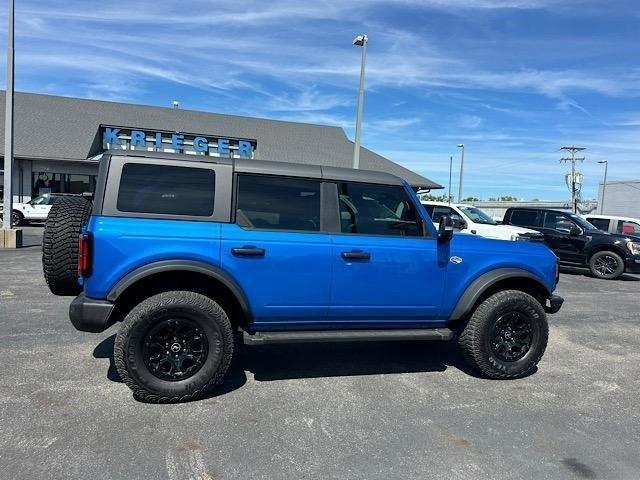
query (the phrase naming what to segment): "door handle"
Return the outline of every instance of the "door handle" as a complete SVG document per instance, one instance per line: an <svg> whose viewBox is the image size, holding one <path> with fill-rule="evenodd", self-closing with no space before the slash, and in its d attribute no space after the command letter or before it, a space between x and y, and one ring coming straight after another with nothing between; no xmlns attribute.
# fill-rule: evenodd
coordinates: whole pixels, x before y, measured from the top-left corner
<svg viewBox="0 0 640 480"><path fill-rule="evenodd" d="M370 260L371 256L369 252L359 251L347 251L341 253L342 258L350 260Z"/></svg>
<svg viewBox="0 0 640 480"><path fill-rule="evenodd" d="M265 254L265 249L252 246L245 246L241 247L235 247L231 249L232 254L236 256L246 256L263 257Z"/></svg>

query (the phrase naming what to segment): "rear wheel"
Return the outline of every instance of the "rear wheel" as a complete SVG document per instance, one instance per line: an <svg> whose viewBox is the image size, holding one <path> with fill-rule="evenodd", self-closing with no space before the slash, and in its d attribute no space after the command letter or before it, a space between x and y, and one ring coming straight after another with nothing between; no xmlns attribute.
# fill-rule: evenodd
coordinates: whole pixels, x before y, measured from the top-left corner
<svg viewBox="0 0 640 480"><path fill-rule="evenodd" d="M533 373L546 348L548 337L548 326L544 309L537 300L525 292L514 290L508 290L494 294L482 302L472 315L459 337L459 345L466 361L475 369L488 378L505 379L522 377Z"/></svg>
<svg viewBox="0 0 640 480"><path fill-rule="evenodd" d="M24 216L21 212L14 210L12 213L12 222L13 226L20 226L24 224L25 222Z"/></svg>
<svg viewBox="0 0 640 480"><path fill-rule="evenodd" d="M591 258L589 262L590 271L595 277L603 279L615 279L624 273L624 261L617 253L609 251L602 251L594 254Z"/></svg>
<svg viewBox="0 0 640 480"><path fill-rule="evenodd" d="M47 284L53 294L63 296L73 296L79 294L82 290L78 282L78 238L82 228L87 222L91 212L92 203L82 197L59 197L51 208L45 224L43 236L43 254L42 259L44 276Z"/></svg>
<svg viewBox="0 0 640 480"><path fill-rule="evenodd" d="M221 382L227 370L232 357L234 344L232 328L226 312L213 300L201 294L185 291L171 291L158 294L140 302L126 317L117 335L114 350L114 363L124 383L131 388L136 398L153 403L164 403L194 400L201 397Z"/></svg>

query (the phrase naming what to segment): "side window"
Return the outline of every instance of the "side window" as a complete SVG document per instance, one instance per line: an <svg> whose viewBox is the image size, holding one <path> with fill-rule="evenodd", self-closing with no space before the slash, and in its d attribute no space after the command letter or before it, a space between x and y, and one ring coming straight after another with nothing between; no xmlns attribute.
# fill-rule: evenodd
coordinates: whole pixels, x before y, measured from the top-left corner
<svg viewBox="0 0 640 480"><path fill-rule="evenodd" d="M422 236L422 229L414 206L406 192L402 186L381 185L357 183L338 183L341 229L342 233L373 235L402 236Z"/></svg>
<svg viewBox="0 0 640 480"><path fill-rule="evenodd" d="M214 172L209 169L133 163L128 163L123 166L117 201L117 209L122 212L194 216L211 216L214 208L215 178Z"/></svg>
<svg viewBox="0 0 640 480"><path fill-rule="evenodd" d="M609 219L597 218L587 218L587 221L593 225L600 230L607 231L609 230L610 221Z"/></svg>
<svg viewBox="0 0 640 480"><path fill-rule="evenodd" d="M542 227L541 216L541 212L536 210L513 210L511 213L510 223L518 226L538 228Z"/></svg>
<svg viewBox="0 0 640 480"><path fill-rule="evenodd" d="M569 233L574 225L576 224L563 214L552 212L546 212L544 220L544 228L548 229L552 229L564 233Z"/></svg>
<svg viewBox="0 0 640 480"><path fill-rule="evenodd" d="M236 223L241 226L247 228L278 230L320 231L320 181L303 179L261 175L239 174L238 179L237 194Z"/></svg>
<svg viewBox="0 0 640 480"><path fill-rule="evenodd" d="M627 234L640 234L640 224L635 222L627 221L623 221L618 221L617 230L618 233Z"/></svg>
<svg viewBox="0 0 640 480"><path fill-rule="evenodd" d="M444 216L451 215L455 214L455 213L452 208L445 206L435 206L433 210L432 217L433 222L436 223L440 223L442 217Z"/></svg>

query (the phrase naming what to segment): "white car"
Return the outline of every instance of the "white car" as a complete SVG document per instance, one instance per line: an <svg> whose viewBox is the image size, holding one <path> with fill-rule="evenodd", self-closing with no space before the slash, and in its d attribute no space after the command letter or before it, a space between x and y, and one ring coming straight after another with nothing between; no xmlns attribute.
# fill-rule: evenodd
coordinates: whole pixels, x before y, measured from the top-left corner
<svg viewBox="0 0 640 480"><path fill-rule="evenodd" d="M611 233L640 235L640 219L631 217L624 217L620 216L588 214L589 215L582 215L586 220L600 230Z"/></svg>
<svg viewBox="0 0 640 480"><path fill-rule="evenodd" d="M437 227L441 218L448 215L452 217L454 223L458 225L460 231L464 233L475 234L483 237L504 240L519 240L521 235L526 234L536 237L541 235L537 231L521 227L500 224L489 215L480 209L471 205L465 204L458 204L442 202L424 201L421 202Z"/></svg>
<svg viewBox="0 0 640 480"><path fill-rule="evenodd" d="M30 221L45 221L53 204L57 198L64 194L47 193L34 198L26 203L13 203L12 222L14 226L19 226ZM0 212L0 216L4 214L3 208Z"/></svg>

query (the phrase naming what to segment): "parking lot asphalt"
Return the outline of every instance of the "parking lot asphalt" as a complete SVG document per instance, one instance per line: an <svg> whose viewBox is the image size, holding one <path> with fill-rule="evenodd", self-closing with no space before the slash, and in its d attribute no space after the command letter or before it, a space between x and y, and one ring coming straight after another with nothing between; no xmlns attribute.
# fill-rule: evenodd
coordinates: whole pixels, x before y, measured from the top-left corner
<svg viewBox="0 0 640 480"><path fill-rule="evenodd" d="M640 479L640 334L640 277L627 275L620 281L600 281L576 271L562 274L558 292L565 297L565 307L550 319L550 342L538 371L528 378L508 382L479 379L466 371L452 345L440 343L382 343L288 346L241 347L226 382L207 399L180 405L153 405L137 402L117 375L110 356L117 325L100 335L76 332L67 318L69 299L50 295L41 273L39 246L0 253L0 479L258 479L349 479L442 478L467 480L504 479Z"/></svg>

